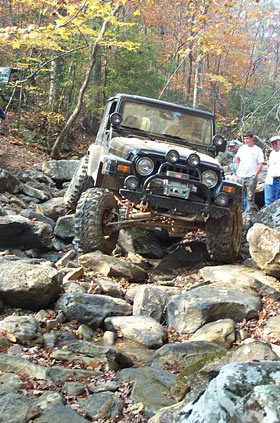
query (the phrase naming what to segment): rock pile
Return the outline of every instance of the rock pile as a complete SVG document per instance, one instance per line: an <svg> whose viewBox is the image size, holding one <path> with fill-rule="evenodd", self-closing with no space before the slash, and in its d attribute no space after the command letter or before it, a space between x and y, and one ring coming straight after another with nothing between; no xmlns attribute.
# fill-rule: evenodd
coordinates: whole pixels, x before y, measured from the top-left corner
<svg viewBox="0 0 280 423"><path fill-rule="evenodd" d="M218 266L210 261L202 241L196 241L166 250L159 235L153 237L156 254L152 252L149 242L135 245L131 233L122 233L119 247L114 256L107 256L97 251L77 257L71 243L73 236L72 218L64 207L63 194L76 164L69 163L70 170L60 170L67 162L44 164L43 170L29 170L16 175L0 172L0 289L0 416L4 423L84 422L95 421L101 423L115 422L184 423L229 421L280 422L279 394L280 354L279 340L280 304L279 221L267 207L265 221L256 223L248 232L248 250L237 264Z"/></svg>

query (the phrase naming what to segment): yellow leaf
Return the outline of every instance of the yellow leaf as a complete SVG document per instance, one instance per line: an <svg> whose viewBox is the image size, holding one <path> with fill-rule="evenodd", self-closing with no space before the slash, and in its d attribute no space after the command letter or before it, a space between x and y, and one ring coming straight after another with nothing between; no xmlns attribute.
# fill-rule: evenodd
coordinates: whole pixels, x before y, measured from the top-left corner
<svg viewBox="0 0 280 423"><path fill-rule="evenodd" d="M5 333L4 331L5 337L9 338L7 339L10 340L12 342L16 342L17 340L14 334L5 331Z"/></svg>
<svg viewBox="0 0 280 423"><path fill-rule="evenodd" d="M99 366L99 363L93 361L93 360L91 361L90 361L88 365L94 370Z"/></svg>
<svg viewBox="0 0 280 423"><path fill-rule="evenodd" d="M134 16L140 16L141 15L141 11L138 9L134 12Z"/></svg>

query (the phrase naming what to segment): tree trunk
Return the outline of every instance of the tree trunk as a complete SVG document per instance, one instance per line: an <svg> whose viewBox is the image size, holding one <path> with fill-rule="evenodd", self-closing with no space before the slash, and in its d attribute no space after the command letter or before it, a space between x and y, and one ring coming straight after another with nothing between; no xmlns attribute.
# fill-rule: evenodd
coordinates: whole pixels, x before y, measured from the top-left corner
<svg viewBox="0 0 280 423"><path fill-rule="evenodd" d="M51 111L57 111L57 104L59 96L59 81L61 80L62 64L62 58L60 57L58 58L57 58L51 62L50 76L50 80L49 97L48 104Z"/></svg>
<svg viewBox="0 0 280 423"><path fill-rule="evenodd" d="M52 148L51 153L51 158L58 159L60 156L59 151L74 122L75 122L80 113L82 106L84 96L90 81L92 70L96 62L96 57L99 44L103 37L106 31L109 24L109 20L104 20L101 29L93 46L92 50L89 64L84 80L80 89L76 106L73 112L69 118L61 132L57 138ZM109 16L115 16L119 11L122 7L122 4L118 4L112 11Z"/></svg>
<svg viewBox="0 0 280 423"><path fill-rule="evenodd" d="M199 96L201 81L201 76L203 64L202 65L201 51L199 50L196 62L196 67L194 83L193 100L193 108L197 109L198 108L199 100Z"/></svg>

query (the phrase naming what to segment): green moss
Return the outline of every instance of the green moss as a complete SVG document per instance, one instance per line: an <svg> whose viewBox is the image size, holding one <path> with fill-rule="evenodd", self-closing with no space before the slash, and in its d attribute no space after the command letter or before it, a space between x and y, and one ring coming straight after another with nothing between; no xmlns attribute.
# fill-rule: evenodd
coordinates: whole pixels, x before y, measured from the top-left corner
<svg viewBox="0 0 280 423"><path fill-rule="evenodd" d="M75 298L75 302L79 304L85 304L85 300L83 296L78 296L76 297Z"/></svg>
<svg viewBox="0 0 280 423"><path fill-rule="evenodd" d="M198 360L193 362L189 365L177 376L176 383L172 389L172 393L173 393L177 401L181 401L185 397L186 393L191 392L192 386L200 384L199 379L200 377L204 383L202 375L198 375L199 371L207 364L217 361L226 355L228 351L222 351L218 352L204 356L203 358L199 358Z"/></svg>

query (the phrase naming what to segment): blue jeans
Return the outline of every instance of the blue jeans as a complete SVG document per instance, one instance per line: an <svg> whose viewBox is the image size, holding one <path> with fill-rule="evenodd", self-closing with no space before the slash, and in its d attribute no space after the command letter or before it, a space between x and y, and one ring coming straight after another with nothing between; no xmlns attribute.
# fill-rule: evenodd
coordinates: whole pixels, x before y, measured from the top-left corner
<svg viewBox="0 0 280 423"><path fill-rule="evenodd" d="M265 206L268 206L274 202L275 200L280 199L280 177L276 177L278 178L273 178L273 184L271 185L265 183L264 186L264 192Z"/></svg>

